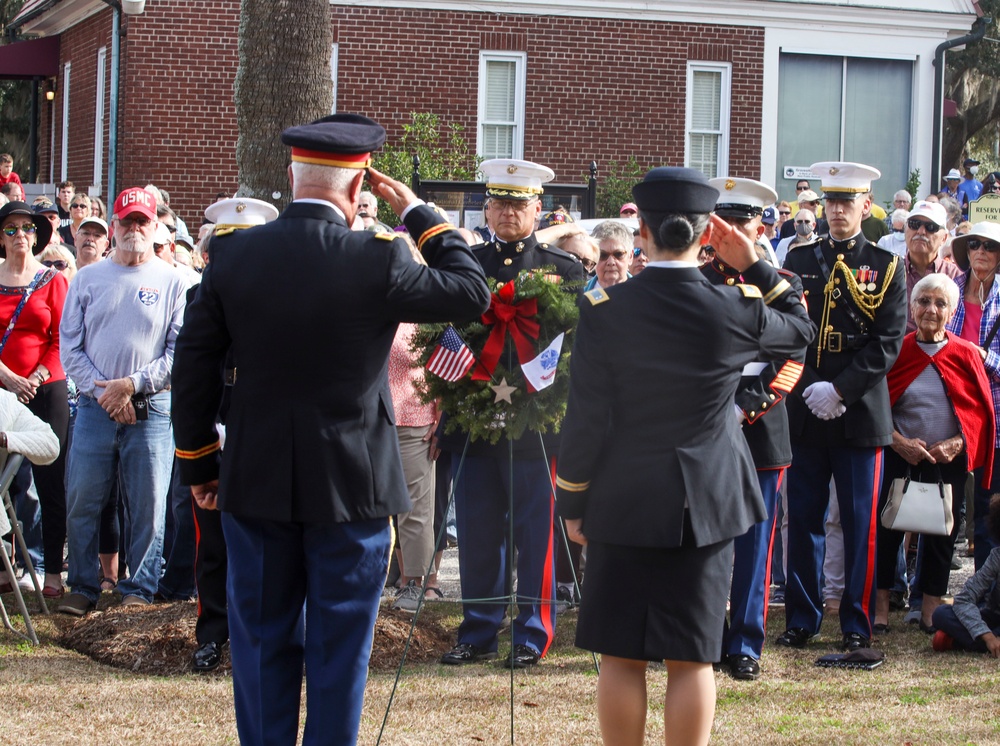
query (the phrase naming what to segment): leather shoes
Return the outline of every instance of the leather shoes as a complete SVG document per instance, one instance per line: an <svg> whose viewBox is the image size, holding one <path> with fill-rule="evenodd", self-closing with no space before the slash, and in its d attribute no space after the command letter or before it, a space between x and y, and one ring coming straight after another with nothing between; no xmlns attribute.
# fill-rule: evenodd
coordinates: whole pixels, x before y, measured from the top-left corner
<svg viewBox="0 0 1000 746"><path fill-rule="evenodd" d="M468 643L460 643L441 657L440 663L447 665L460 665L495 658L497 654L495 651L490 651Z"/></svg>
<svg viewBox="0 0 1000 746"><path fill-rule="evenodd" d="M843 635L842 648L848 652L852 652L862 648L870 648L870 639L858 633L852 633L854 632Z"/></svg>
<svg viewBox="0 0 1000 746"><path fill-rule="evenodd" d="M758 661L750 656L744 655L729 655L729 668L731 676L735 679L740 680L754 681L760 676L760 667Z"/></svg>
<svg viewBox="0 0 1000 746"><path fill-rule="evenodd" d="M192 661L192 671L200 673L205 673L215 670L220 665L222 656L222 644L217 642L209 642L202 645L195 651Z"/></svg>
<svg viewBox="0 0 1000 746"><path fill-rule="evenodd" d="M527 668L535 665L539 662L540 654L530 647L522 644L516 644L513 647L509 656L505 661L505 667L519 669Z"/></svg>
<svg viewBox="0 0 1000 746"><path fill-rule="evenodd" d="M776 639L776 643L783 646L797 648L804 648L808 642L817 636L803 628L789 628Z"/></svg>

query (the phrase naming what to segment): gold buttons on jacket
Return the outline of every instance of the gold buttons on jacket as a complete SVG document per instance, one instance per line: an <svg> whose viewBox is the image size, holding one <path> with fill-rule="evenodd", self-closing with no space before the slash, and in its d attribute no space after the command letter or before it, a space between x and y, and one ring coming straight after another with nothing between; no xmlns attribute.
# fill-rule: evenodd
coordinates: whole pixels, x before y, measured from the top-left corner
<svg viewBox="0 0 1000 746"><path fill-rule="evenodd" d="M508 257L509 258L505 258L503 262L505 266L510 266L512 263L512 259Z"/></svg>

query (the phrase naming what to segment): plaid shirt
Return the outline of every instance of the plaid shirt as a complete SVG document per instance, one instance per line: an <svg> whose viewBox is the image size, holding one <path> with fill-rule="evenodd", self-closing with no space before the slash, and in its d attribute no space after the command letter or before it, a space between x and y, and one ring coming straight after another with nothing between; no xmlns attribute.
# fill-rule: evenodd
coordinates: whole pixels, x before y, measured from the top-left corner
<svg viewBox="0 0 1000 746"><path fill-rule="evenodd" d="M991 342L984 364L987 370L994 407L994 412L1000 423L1000 334L996 334ZM984 304L979 334L980 347L1000 316L1000 282L994 281ZM967 282L968 272L953 278L959 288L959 301L955 314L947 326L947 330L957 335L961 334L965 315L965 308L962 300ZM1000 427L998 427L994 446L1000 449Z"/></svg>

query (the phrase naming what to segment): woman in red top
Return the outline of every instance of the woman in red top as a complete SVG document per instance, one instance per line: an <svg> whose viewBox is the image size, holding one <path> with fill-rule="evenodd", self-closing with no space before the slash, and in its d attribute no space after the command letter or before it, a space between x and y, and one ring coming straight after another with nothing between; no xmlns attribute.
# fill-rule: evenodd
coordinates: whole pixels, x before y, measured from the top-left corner
<svg viewBox="0 0 1000 746"><path fill-rule="evenodd" d="M61 454L51 465L30 467L27 460L12 489L12 494L28 488L28 468L32 468L41 506L46 598L58 598L63 592L61 575L66 534L65 447L68 419L67 384L60 360L59 327L68 285L66 280L59 272L44 266L35 258L49 243L52 227L45 215L37 215L24 202L12 202L0 208L0 254L5 260L0 266L0 327L3 331L0 353L0 384L13 393L38 417L50 425L59 440Z"/></svg>

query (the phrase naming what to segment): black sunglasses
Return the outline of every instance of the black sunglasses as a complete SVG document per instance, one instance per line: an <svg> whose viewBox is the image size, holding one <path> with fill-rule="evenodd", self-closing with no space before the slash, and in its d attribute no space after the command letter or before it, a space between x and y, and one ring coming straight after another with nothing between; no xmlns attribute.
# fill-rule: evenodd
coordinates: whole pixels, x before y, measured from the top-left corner
<svg viewBox="0 0 1000 746"><path fill-rule="evenodd" d="M54 268L59 271L63 271L69 266L67 261L62 260L43 260L42 264L47 267Z"/></svg>
<svg viewBox="0 0 1000 746"><path fill-rule="evenodd" d="M907 227L914 231L919 231L921 227L925 229L926 233L931 234L937 233L942 227L932 222L927 222L914 218L909 218L906 223Z"/></svg>
<svg viewBox="0 0 1000 746"><path fill-rule="evenodd" d="M981 249L989 253L996 253L1000 252L1000 244L992 241L976 238L969 238L966 245L969 251L973 251Z"/></svg>

